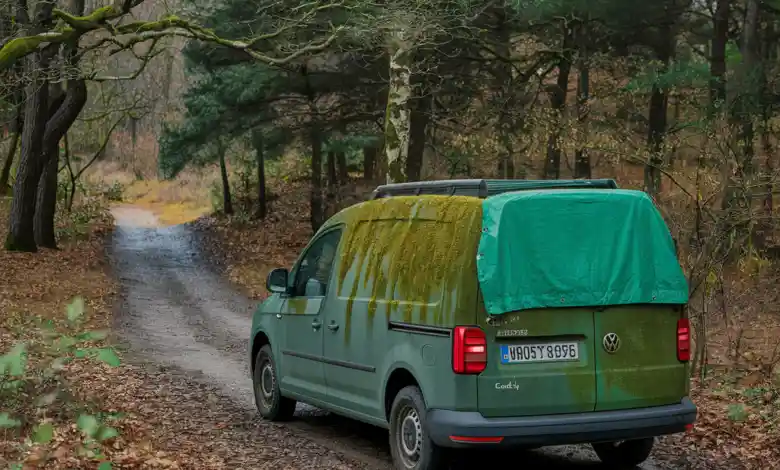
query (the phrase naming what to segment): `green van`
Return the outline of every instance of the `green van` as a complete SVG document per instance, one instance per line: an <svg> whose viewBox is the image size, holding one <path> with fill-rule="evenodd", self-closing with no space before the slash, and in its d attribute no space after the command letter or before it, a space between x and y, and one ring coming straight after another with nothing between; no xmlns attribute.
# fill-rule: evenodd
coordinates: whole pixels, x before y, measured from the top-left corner
<svg viewBox="0 0 780 470"><path fill-rule="evenodd" d="M250 357L256 403L262 417L271 420L291 419L298 401L389 429L391 451L396 468L417 470L446 468L453 449L525 447L590 443L602 461L613 468L631 468L648 458L656 436L690 430L698 412L689 397L690 328L686 313L688 286L669 231L650 198L643 192L618 189L613 180L538 181L522 180L448 180L379 186L370 200L344 209L320 228L291 270L277 269L268 274L267 287L272 295L260 305L252 321Z"/></svg>

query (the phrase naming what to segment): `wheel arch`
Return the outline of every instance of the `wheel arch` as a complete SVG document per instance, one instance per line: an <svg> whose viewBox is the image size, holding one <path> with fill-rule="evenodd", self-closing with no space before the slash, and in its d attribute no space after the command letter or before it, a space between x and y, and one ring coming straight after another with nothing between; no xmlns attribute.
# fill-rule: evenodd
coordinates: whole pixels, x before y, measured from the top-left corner
<svg viewBox="0 0 780 470"><path fill-rule="evenodd" d="M255 363L257 355L262 347L266 345L271 345L269 337L264 331L260 330L254 334L252 339L250 361L250 365L251 373L254 374Z"/></svg>
<svg viewBox="0 0 780 470"><path fill-rule="evenodd" d="M388 372L384 382L383 393L383 400L382 400L385 417L389 423L390 413L393 401L400 390L408 386L417 386L425 399L425 392L421 383L417 378L411 366L405 363L399 363L393 365Z"/></svg>

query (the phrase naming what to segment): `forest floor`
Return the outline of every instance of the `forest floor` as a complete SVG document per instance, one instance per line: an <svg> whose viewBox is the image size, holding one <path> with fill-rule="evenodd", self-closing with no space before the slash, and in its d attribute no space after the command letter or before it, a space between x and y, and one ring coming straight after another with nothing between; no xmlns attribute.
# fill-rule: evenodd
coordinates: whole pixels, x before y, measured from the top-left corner
<svg viewBox="0 0 780 470"><path fill-rule="evenodd" d="M60 229L79 233L60 243L60 250L42 250L36 254L0 253L0 354L8 353L14 343L25 342L28 346L28 367L18 377L26 386L0 395L1 411L22 424L21 428L10 428L0 419L0 469L19 462L24 469L51 468L93 469L110 459L114 468L245 469L289 469L318 468L351 469L376 468L338 453L303 436L301 429L285 428L261 422L248 404L228 395L220 388L187 371L168 366L127 347L131 335L122 336L113 332L128 333L122 326L122 307L126 289L150 284L148 279L127 277L127 269L116 278L110 257L114 240L142 240L159 232L162 238L177 229L163 226L155 214L142 207L117 209L117 214L137 227L114 229L107 205L93 208L87 222L62 221ZM39 391L52 389L46 358L58 352L47 338L45 324L52 321L58 331L69 335L65 318L66 307L76 296L85 299L85 329L111 332L107 341L98 341L96 345L115 344L123 363L115 368L101 363L75 361L64 366L62 386L68 398L47 405L34 401ZM104 442L101 456L86 450L86 440L75 423L79 415L89 412L105 418L105 423L119 432ZM0 197L0 236L5 237L10 199ZM50 423L53 432L39 443L40 438L31 427L38 422ZM245 389L248 379L243 373L240 378ZM151 310L148 318L155 318L157 311ZM166 260L164 252L158 266Z"/></svg>
<svg viewBox="0 0 780 470"><path fill-rule="evenodd" d="M115 367L78 361L66 366L64 372L73 397L67 412L56 413L21 399L12 411L26 423L42 418L55 424L54 436L48 444L34 444L11 430L0 430L0 463L22 461L26 468L96 468L102 458L79 452L81 438L78 428L70 423L84 409L110 412L119 435L106 441L103 452L116 468L287 468L389 468L386 433L302 406L297 421L281 427L258 420L252 407L245 348L252 305L264 297L265 274L274 267L290 266L310 237L306 185L286 182L282 193L277 188L266 221L251 221L244 217L202 216L210 211L203 197L186 195L178 186L154 181L131 185L124 203L112 206L120 226L114 228L108 205L94 200L88 214L59 221L61 234L67 238L58 251L45 250L37 254L0 254L0 354L16 341L43 343L41 319L52 319L61 330L67 302L82 295L87 307L87 328L113 331L109 341L121 348L122 365ZM701 411L694 432L662 439L646 469L701 469L780 468L780 435L776 422L780 417L780 395L771 383L745 379L743 375L721 373L695 385L693 396ZM522 460L558 470L594 466L590 450L563 448L562 452L523 453ZM33 357L25 381L44 384L44 376ZM4 236L9 199L0 199L0 236Z"/></svg>

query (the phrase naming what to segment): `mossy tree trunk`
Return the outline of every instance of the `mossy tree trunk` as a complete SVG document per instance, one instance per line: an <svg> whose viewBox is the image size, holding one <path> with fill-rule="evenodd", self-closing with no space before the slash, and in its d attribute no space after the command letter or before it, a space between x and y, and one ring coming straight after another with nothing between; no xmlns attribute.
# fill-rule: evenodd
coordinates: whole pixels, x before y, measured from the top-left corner
<svg viewBox="0 0 780 470"><path fill-rule="evenodd" d="M413 95L413 89L411 77L412 48L405 31L401 27L391 39L390 50L388 97L385 118L385 130L384 134L385 154L387 165L386 179L388 184L407 181L406 162L409 151L411 121L410 102Z"/></svg>
<svg viewBox="0 0 780 470"><path fill-rule="evenodd" d="M77 51L78 43L66 43L64 48L65 62L63 69L63 75L75 77L68 80L65 92L55 99L49 111L44 134L44 140L43 157L46 162L38 185L34 223L36 242L39 246L53 249L57 247L55 233L55 219L57 196L57 190L59 163L59 143L79 116L87 102L87 89L85 81L78 74ZM69 12L75 15L84 15L84 0L71 0L68 5Z"/></svg>
<svg viewBox="0 0 780 470"><path fill-rule="evenodd" d="M25 89L25 108L21 141L21 153L13 190L8 232L5 243L5 248L10 251L20 251L33 252L37 251L34 228L34 218L38 183L45 164L44 151L44 135L46 127L49 92L47 77L48 68L56 49L52 46L32 53L24 58L24 72L27 83ZM39 34L51 26L54 3L36 2L33 15L28 15L25 2L20 2L16 12L16 21L23 27L24 33Z"/></svg>
<svg viewBox="0 0 780 470"><path fill-rule="evenodd" d="M9 183L11 170L15 159L18 147L20 135L22 128L22 118L21 105L17 105L12 119L9 128L11 135L3 165L2 170L0 170L0 195L8 195L10 190Z"/></svg>
<svg viewBox="0 0 780 470"><path fill-rule="evenodd" d="M59 150L58 143L55 142L53 146L46 142L48 148L44 149L44 158L46 162L38 184L34 222L35 241L38 246L53 249L57 248L56 241L54 221L56 210L58 171L58 165L59 161L58 156Z"/></svg>

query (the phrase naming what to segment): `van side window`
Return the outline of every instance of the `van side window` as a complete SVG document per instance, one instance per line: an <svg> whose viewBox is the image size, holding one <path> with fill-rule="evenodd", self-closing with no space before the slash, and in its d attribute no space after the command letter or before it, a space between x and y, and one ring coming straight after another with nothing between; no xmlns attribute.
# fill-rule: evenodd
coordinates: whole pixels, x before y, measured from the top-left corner
<svg viewBox="0 0 780 470"><path fill-rule="evenodd" d="M293 296L320 297L325 295L328 283L333 270L334 263L339 241L341 236L341 230L333 230L318 238L307 250L298 267L293 288Z"/></svg>

